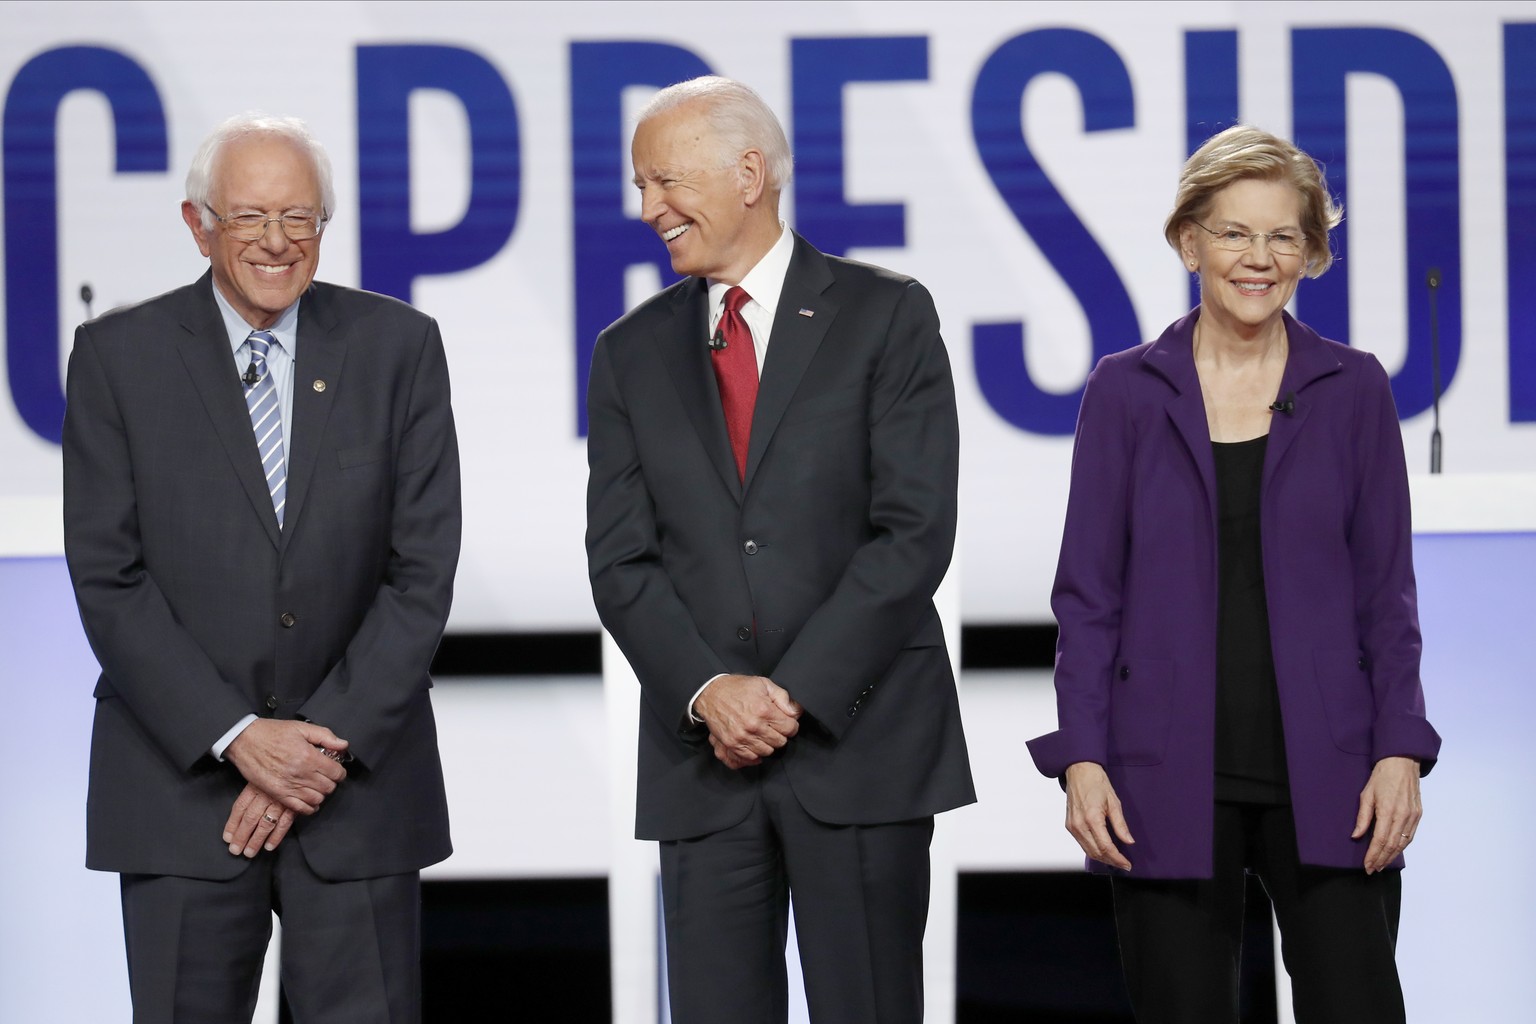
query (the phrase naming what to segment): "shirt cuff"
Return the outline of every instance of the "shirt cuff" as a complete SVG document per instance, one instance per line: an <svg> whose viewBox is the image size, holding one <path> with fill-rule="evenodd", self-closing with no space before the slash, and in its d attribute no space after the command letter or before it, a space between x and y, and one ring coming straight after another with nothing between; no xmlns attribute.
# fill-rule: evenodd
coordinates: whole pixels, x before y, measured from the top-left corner
<svg viewBox="0 0 1536 1024"><path fill-rule="evenodd" d="M694 693L687 706L687 714L688 722L693 725L704 724L703 720L694 713L694 705L707 687L717 680L730 673L719 673L709 679Z"/></svg>
<svg viewBox="0 0 1536 1024"><path fill-rule="evenodd" d="M243 717L230 729L217 740L210 749L214 758L220 762L224 761L224 754L228 747L241 732L257 719L258 715L248 714Z"/></svg>

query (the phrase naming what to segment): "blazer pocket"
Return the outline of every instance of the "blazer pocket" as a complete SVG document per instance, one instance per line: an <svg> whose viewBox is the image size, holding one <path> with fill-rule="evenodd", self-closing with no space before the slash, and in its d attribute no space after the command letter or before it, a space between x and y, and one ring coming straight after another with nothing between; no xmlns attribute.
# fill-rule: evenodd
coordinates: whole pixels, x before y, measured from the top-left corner
<svg viewBox="0 0 1536 1024"><path fill-rule="evenodd" d="M391 449L390 439L386 438L380 441L368 444L340 449L336 452L339 468L345 470L385 460L389 457Z"/></svg>
<svg viewBox="0 0 1536 1024"><path fill-rule="evenodd" d="M1372 749L1372 728L1375 716L1374 697L1362 652L1354 648L1325 648L1314 651L1314 674L1334 744L1346 753L1370 755Z"/></svg>
<svg viewBox="0 0 1536 1024"><path fill-rule="evenodd" d="M1170 728L1175 667L1171 660L1128 656L1115 661L1110 688L1109 715L1108 760L1112 765L1152 765L1161 763L1165 756Z"/></svg>

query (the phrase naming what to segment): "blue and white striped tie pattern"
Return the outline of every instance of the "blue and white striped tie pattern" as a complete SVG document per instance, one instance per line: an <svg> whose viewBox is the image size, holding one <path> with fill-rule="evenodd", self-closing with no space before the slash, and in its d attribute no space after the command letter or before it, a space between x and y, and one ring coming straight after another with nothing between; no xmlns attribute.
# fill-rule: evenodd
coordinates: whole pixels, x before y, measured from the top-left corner
<svg viewBox="0 0 1536 1024"><path fill-rule="evenodd" d="M279 526L283 524L287 477L284 452L282 422L279 396L267 366L267 356L276 339L272 333L265 331L252 331L248 338L252 356L252 364L258 377L256 383L246 385L245 396L266 480Z"/></svg>

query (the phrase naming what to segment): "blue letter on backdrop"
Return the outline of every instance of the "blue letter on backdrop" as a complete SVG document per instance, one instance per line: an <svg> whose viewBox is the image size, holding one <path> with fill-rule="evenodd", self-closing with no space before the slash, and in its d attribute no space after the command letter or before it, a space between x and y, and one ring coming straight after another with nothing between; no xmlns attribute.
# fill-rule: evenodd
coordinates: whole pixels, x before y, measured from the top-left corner
<svg viewBox="0 0 1536 1024"><path fill-rule="evenodd" d="M65 399L59 375L59 277L56 113L64 98L78 89L101 92L113 112L117 173L164 172L168 166L166 125L161 101L155 86L141 66L119 51L80 46L51 49L29 60L15 76L6 98L3 120L6 325L7 361L11 394L22 419L34 433L57 444L61 438Z"/></svg>
<svg viewBox="0 0 1536 1024"><path fill-rule="evenodd" d="M1093 360L1142 340L1133 306L1112 264L1046 174L1023 137L1020 124L1022 95L1030 82L1041 74L1060 73L1073 81L1081 94L1085 132L1130 128L1134 125L1134 94L1127 70L1116 52L1099 37L1072 28L1030 31L1005 42L988 58L978 75L972 100L972 125L978 151L991 179L1016 218L1082 305L1091 331ZM974 360L981 392L995 411L1014 426L1035 434L1071 435L1083 390L1061 395L1042 390L1030 377L1023 356L1023 324L976 324L973 330Z"/></svg>
<svg viewBox="0 0 1536 1024"><path fill-rule="evenodd" d="M669 44L641 42L572 42L571 59L573 233L576 313L575 360L577 433L586 436L586 394L592 353L597 334L625 312L624 277L628 266L655 263L665 281L675 281L665 247L652 229L625 214L623 193L632 177L627 130L623 120L623 90L630 86L664 86L712 72L694 52Z"/></svg>
<svg viewBox="0 0 1536 1024"><path fill-rule="evenodd" d="M1507 276L1507 302L1510 420L1514 422L1536 422L1536 291L1530 284L1536 277L1536 251L1532 247L1533 230L1536 226L1536 23L1506 25L1504 29Z"/></svg>
<svg viewBox="0 0 1536 1024"><path fill-rule="evenodd" d="M1405 419L1426 410L1432 403L1429 304L1426 276L1430 267L1442 270L1438 301L1443 389L1453 380L1459 361L1461 326L1458 108L1454 81L1439 54L1421 38L1393 28L1318 28L1292 30L1292 80L1295 142L1327 167L1329 185L1347 208L1346 79L1350 74L1365 73L1386 77L1400 92L1403 98L1407 266L1407 357L1391 384L1399 415ZM1296 302L1304 320L1325 335L1346 343L1350 341L1348 275L1341 265L1299 289ZM1349 219L1335 232L1337 253L1349 259ZM1368 244L1361 249L1375 265L1398 254L1373 253Z"/></svg>
<svg viewBox="0 0 1536 1024"><path fill-rule="evenodd" d="M1191 154L1215 134L1239 122L1238 33L1232 30L1204 30L1185 32L1185 63L1186 153ZM1198 277L1191 274L1189 288L1191 308L1201 303Z"/></svg>
<svg viewBox="0 0 1536 1024"><path fill-rule="evenodd" d="M515 228L520 196L520 156L518 122L514 100L504 79L484 57L463 48L431 45L383 45L357 47L360 277L364 288L411 301L414 278L460 271L485 263L500 251ZM414 233L410 223L409 96L420 89L442 90L461 101L469 124L471 181L467 210L458 224L438 232Z"/></svg>
<svg viewBox="0 0 1536 1024"><path fill-rule="evenodd" d="M898 204L849 204L844 193L844 85L851 82L925 80L928 76L928 39L923 36L796 39L792 41L794 151L796 159L795 182L795 210L799 228L821 251L842 256L855 247L900 247L905 245L904 205Z"/></svg>

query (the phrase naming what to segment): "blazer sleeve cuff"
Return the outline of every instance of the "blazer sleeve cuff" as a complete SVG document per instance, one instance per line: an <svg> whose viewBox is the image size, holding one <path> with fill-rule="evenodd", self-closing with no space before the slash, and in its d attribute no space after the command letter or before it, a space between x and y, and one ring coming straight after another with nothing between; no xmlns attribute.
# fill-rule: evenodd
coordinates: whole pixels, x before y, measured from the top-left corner
<svg viewBox="0 0 1536 1024"><path fill-rule="evenodd" d="M1375 725L1372 756L1374 762L1390 756L1404 756L1418 759L1421 764L1420 775L1427 775L1437 761L1441 740L1440 736L1423 716L1402 714L1382 717Z"/></svg>
<svg viewBox="0 0 1536 1024"><path fill-rule="evenodd" d="M1061 729L1027 741L1027 747L1036 767L1044 776L1060 779L1071 764L1087 761L1102 764L1106 763L1107 752L1103 741L1069 729Z"/></svg>

